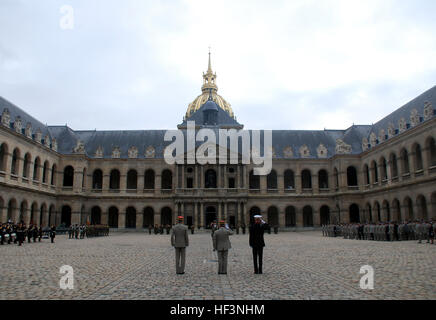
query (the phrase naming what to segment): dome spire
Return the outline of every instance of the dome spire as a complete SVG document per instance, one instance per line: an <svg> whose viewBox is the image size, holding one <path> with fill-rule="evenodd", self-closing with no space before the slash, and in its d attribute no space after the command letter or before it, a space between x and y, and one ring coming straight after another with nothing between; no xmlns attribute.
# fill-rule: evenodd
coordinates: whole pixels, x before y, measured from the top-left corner
<svg viewBox="0 0 436 320"><path fill-rule="evenodd" d="M211 47L209 45L209 57L208 64L208 68L207 72L209 73L213 73L211 65L211 50L210 52Z"/></svg>
<svg viewBox="0 0 436 320"><path fill-rule="evenodd" d="M211 55L210 48L209 46L209 51L208 56L209 54L208 63L208 69L206 73L203 73L203 82L202 91L204 92L208 92L210 88L212 91L216 93L218 89L218 88L216 84L216 73L213 72L211 64Z"/></svg>

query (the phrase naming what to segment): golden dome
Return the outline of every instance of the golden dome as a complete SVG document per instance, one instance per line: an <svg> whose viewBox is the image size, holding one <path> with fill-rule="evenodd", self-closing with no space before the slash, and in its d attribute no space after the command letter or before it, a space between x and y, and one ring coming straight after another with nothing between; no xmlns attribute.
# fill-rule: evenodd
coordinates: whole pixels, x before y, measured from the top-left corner
<svg viewBox="0 0 436 320"><path fill-rule="evenodd" d="M189 104L186 114L186 118L190 117L193 113L197 111L200 107L208 101L209 97L211 91L213 101L222 109L228 113L234 119L234 114L232 110L231 105L221 96L217 94L218 88L216 84L216 73L213 73L211 66L210 51L209 54L209 61L207 73L203 73L203 77L202 94L197 97L193 102Z"/></svg>

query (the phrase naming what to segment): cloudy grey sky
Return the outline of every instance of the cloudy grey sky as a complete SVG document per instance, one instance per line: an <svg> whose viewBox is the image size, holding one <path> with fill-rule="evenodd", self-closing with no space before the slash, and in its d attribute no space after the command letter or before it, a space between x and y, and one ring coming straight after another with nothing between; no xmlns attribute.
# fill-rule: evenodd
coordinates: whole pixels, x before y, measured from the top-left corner
<svg viewBox="0 0 436 320"><path fill-rule="evenodd" d="M67 124L74 129L173 129L180 123L189 103L200 93L202 74L207 68L207 47L212 46L212 65L218 76L219 93L231 104L237 118L248 129L344 129L353 124L372 124L436 84L436 0L382 0L378 1L278 0L269 1L241 0L182 0L178 1L136 0L0 0L0 94L43 122L52 125ZM65 4L74 8L74 29L63 30L59 25L64 15L60 10Z"/></svg>

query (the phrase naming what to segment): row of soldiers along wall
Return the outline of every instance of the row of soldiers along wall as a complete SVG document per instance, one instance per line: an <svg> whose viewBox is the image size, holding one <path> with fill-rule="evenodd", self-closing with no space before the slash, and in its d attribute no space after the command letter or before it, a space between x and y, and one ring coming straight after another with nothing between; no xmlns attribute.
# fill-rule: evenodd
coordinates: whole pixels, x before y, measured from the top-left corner
<svg viewBox="0 0 436 320"><path fill-rule="evenodd" d="M432 221L405 221L400 223L394 222L364 223L334 224L322 225L322 232L324 237L342 237L345 239L366 240L379 241L404 241L417 240L419 244L423 241L433 244L436 231L436 223Z"/></svg>

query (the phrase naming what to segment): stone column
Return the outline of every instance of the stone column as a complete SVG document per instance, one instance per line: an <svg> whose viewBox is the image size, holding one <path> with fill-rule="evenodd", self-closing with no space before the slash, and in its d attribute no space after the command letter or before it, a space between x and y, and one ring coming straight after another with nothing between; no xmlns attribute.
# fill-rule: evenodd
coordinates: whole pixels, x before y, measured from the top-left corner
<svg viewBox="0 0 436 320"><path fill-rule="evenodd" d="M313 223L314 227L316 227L320 226L320 212L315 209L313 209Z"/></svg>
<svg viewBox="0 0 436 320"><path fill-rule="evenodd" d="M286 222L285 217L285 211L282 209L278 208L278 212L279 218L278 216L279 222L279 227L285 227Z"/></svg>
<svg viewBox="0 0 436 320"><path fill-rule="evenodd" d="M136 229L138 230L142 230L143 228L143 212L137 212L136 215Z"/></svg>
<svg viewBox="0 0 436 320"><path fill-rule="evenodd" d="M158 193L158 195L161 191L161 185L162 183L161 174L156 174L155 177L155 193Z"/></svg>
<svg viewBox="0 0 436 320"><path fill-rule="evenodd" d="M227 202L223 202L224 209L224 213L222 219L224 219L227 223L228 219L228 204Z"/></svg>
<svg viewBox="0 0 436 320"><path fill-rule="evenodd" d="M217 170L218 174L217 175L217 188L221 188L223 187L222 182L222 166L218 164L217 167L218 167Z"/></svg>
<svg viewBox="0 0 436 320"><path fill-rule="evenodd" d="M284 176L281 172L280 174L277 174L277 185L279 194L283 194L284 192Z"/></svg>
<svg viewBox="0 0 436 320"><path fill-rule="evenodd" d="M118 223L118 229L125 229L126 219L126 213L125 211L123 212L119 212Z"/></svg>
<svg viewBox="0 0 436 320"><path fill-rule="evenodd" d="M260 180L260 192L262 193L266 193L267 191L267 176L265 175L261 175L259 176Z"/></svg>
<svg viewBox="0 0 436 320"><path fill-rule="evenodd" d="M311 172L312 176L311 175L312 183L312 192L315 194L319 194L319 183L318 174L312 173Z"/></svg>
<svg viewBox="0 0 436 320"><path fill-rule="evenodd" d="M202 228L205 228L205 219L204 206L204 202L200 202L200 224Z"/></svg>
<svg viewBox="0 0 436 320"><path fill-rule="evenodd" d="M296 227L302 228L303 226L303 212L302 208L299 208L295 207L296 221Z"/></svg>
<svg viewBox="0 0 436 320"><path fill-rule="evenodd" d="M194 179L193 184L194 182L194 188L197 188L195 189L199 188L198 181L198 165L195 165L194 168Z"/></svg>
<svg viewBox="0 0 436 320"><path fill-rule="evenodd" d="M127 186L127 175L126 170L125 168L121 168L120 171L120 192L126 192Z"/></svg>
<svg viewBox="0 0 436 320"><path fill-rule="evenodd" d="M73 187L73 191L76 193L81 193L82 191L83 173L84 168L75 168L74 173Z"/></svg>
<svg viewBox="0 0 436 320"><path fill-rule="evenodd" d="M202 188L203 190L204 186L204 167L203 164L200 168L200 188Z"/></svg>
<svg viewBox="0 0 436 320"><path fill-rule="evenodd" d="M162 212L158 211L154 213L154 220L153 224L156 225L160 225L161 221L161 213Z"/></svg>
<svg viewBox="0 0 436 320"><path fill-rule="evenodd" d="M80 202L76 202L76 201L72 204L71 208L72 212L71 213L71 224L80 224L81 211L82 203ZM81 183L80 186L81 188Z"/></svg>
<svg viewBox="0 0 436 320"><path fill-rule="evenodd" d="M194 202L193 205L194 206L193 211L193 215L194 215L193 219L193 223L195 228L198 228L199 224L198 213L198 207L197 202Z"/></svg>
<svg viewBox="0 0 436 320"><path fill-rule="evenodd" d="M102 211L101 223L104 225L108 225L108 219L109 215L108 211Z"/></svg>
<svg viewBox="0 0 436 320"><path fill-rule="evenodd" d="M137 183L137 190L141 192L143 191L145 187L145 183L144 178L145 180L144 173L143 171L140 175L138 172L137 180L138 178Z"/></svg>
<svg viewBox="0 0 436 320"><path fill-rule="evenodd" d="M103 174L102 188L103 190L101 191L105 192L108 192L110 185L110 174Z"/></svg>
<svg viewBox="0 0 436 320"><path fill-rule="evenodd" d="M422 157L423 169L424 175L427 175L429 172L429 168L431 164L430 165L431 156L429 147L428 147L425 145L424 145L421 150L422 150Z"/></svg>

